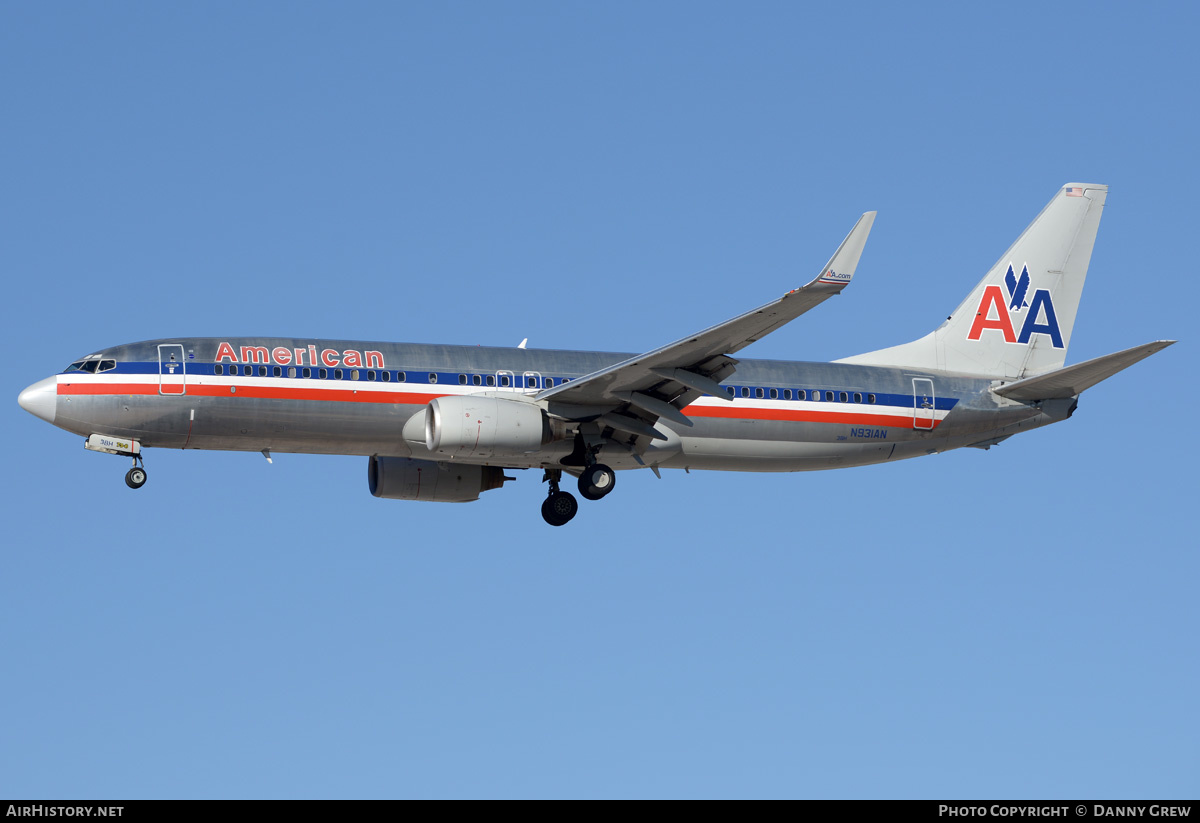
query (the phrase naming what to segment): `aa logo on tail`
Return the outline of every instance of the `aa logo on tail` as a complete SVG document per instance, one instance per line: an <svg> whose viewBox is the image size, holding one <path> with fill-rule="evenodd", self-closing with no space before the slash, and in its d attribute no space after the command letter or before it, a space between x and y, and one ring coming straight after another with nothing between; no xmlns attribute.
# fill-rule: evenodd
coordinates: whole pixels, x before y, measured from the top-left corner
<svg viewBox="0 0 1200 823"><path fill-rule="evenodd" d="M1046 289L1035 289L1031 302L1026 300L1031 283L1027 265L1023 266L1019 279L1015 274L1011 262L1004 279L1004 288L1008 291L1007 301L1000 285L989 285L985 287L967 340L979 341L985 329L1000 331L1006 343L1028 344L1035 333L1048 335L1054 348L1065 348L1050 292ZM1026 312L1018 334L1014 329L1023 312Z"/></svg>

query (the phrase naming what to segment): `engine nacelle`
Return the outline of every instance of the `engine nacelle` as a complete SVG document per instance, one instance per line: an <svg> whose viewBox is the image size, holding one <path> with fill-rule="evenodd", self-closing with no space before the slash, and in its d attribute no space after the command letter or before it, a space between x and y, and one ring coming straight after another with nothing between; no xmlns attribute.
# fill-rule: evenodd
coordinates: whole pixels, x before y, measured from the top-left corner
<svg viewBox="0 0 1200 823"><path fill-rule="evenodd" d="M429 403L425 416L426 448L431 452L449 457L491 458L498 455L516 457L536 452L552 438L547 416L540 407L526 402L468 395L436 398Z"/></svg>
<svg viewBox="0 0 1200 823"><path fill-rule="evenodd" d="M427 461L396 457L373 457L369 458L368 476L370 492L377 498L412 500L431 502L470 502L476 500L483 491L500 488L505 480L513 479L504 476L503 469L495 467Z"/></svg>

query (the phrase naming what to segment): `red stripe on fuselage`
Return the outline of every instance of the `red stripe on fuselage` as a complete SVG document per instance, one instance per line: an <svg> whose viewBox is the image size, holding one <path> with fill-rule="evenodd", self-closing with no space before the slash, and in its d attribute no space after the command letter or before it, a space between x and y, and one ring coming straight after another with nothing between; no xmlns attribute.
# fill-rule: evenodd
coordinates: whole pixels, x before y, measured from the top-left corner
<svg viewBox="0 0 1200 823"><path fill-rule="evenodd" d="M767 420L792 422L848 424L862 426L878 426L912 428L914 417L893 415L871 414L848 411L830 412L811 410L797 410L773 408L736 408L692 405L685 408L682 413L690 417ZM934 427L941 421L934 420Z"/></svg>
<svg viewBox="0 0 1200 823"><path fill-rule="evenodd" d="M164 394L163 397L182 398L193 396L389 404L424 405L434 399L451 395L408 391L307 388L242 385L237 386L188 383L185 394ZM812 410L717 406L701 406L692 404L682 410L688 417L776 421L806 423L826 423L864 426L913 428L913 417L844 411L830 412ZM159 395L159 385L155 383L88 382L58 383L58 394L82 396ZM931 422L935 428L941 421L936 419Z"/></svg>

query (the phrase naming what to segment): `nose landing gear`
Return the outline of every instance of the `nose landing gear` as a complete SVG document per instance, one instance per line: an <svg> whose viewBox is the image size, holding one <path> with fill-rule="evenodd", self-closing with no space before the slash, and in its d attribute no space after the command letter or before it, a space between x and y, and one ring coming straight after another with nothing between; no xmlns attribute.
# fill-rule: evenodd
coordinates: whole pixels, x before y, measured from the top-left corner
<svg viewBox="0 0 1200 823"><path fill-rule="evenodd" d="M120 437L101 434L93 434L85 439L84 444L86 449L98 452L132 457L133 467L125 474L125 483L132 489L137 489L143 486L147 480L147 476L141 456L141 446L139 441Z"/></svg>
<svg viewBox="0 0 1200 823"><path fill-rule="evenodd" d="M144 485L147 479L147 474L143 463L139 467L139 462L141 461L140 454L133 456L133 467L125 474L125 482L128 487L132 489L139 489Z"/></svg>

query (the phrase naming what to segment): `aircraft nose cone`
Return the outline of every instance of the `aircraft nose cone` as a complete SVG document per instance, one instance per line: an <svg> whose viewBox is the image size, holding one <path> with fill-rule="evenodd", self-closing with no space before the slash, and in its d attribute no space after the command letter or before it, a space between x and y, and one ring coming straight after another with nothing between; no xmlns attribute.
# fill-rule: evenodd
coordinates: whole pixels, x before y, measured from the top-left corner
<svg viewBox="0 0 1200 823"><path fill-rule="evenodd" d="M33 384L22 391L19 396L18 401L21 407L30 413L49 423L53 423L56 415L57 389L57 381L55 377L49 377Z"/></svg>

